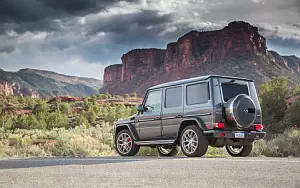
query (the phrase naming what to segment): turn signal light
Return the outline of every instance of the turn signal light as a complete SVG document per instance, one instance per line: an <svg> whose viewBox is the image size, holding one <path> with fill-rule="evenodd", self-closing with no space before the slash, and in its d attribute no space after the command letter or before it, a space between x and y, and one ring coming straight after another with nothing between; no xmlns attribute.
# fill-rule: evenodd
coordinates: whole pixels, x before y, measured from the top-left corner
<svg viewBox="0 0 300 188"><path fill-rule="evenodd" d="M262 124L257 124L255 125L254 126L255 130L258 131L262 131L264 127Z"/></svg>
<svg viewBox="0 0 300 188"><path fill-rule="evenodd" d="M214 123L214 128L223 129L224 129L225 125L225 123Z"/></svg>

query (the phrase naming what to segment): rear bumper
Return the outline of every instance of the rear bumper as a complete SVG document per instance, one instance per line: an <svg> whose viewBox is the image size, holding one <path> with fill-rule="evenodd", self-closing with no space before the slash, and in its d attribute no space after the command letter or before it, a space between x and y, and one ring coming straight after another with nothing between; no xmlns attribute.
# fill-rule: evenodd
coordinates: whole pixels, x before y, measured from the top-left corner
<svg viewBox="0 0 300 188"><path fill-rule="evenodd" d="M207 137L216 138L231 138L246 139L257 140L265 138L266 132L256 131L234 131L216 130L208 130L203 132ZM244 133L244 137L243 138L235 136L235 133Z"/></svg>

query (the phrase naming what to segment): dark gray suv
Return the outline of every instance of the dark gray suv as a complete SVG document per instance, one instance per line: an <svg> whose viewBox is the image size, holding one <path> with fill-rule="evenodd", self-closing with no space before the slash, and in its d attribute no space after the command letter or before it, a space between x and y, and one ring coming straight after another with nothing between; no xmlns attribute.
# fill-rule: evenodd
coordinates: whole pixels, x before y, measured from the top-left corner
<svg viewBox="0 0 300 188"><path fill-rule="evenodd" d="M200 157L205 154L209 145L215 147L225 147L230 155L236 157L242 157L247 156L251 153L254 140L263 139L265 135L263 129L260 106L253 80L233 77L211 75L171 82L155 86L148 89L142 104L138 106L138 113L128 118L119 120L115 124L115 144L117 152L122 156L133 156L138 153L140 146L156 147L161 156L174 156L179 152L179 145L183 153L189 157Z"/></svg>

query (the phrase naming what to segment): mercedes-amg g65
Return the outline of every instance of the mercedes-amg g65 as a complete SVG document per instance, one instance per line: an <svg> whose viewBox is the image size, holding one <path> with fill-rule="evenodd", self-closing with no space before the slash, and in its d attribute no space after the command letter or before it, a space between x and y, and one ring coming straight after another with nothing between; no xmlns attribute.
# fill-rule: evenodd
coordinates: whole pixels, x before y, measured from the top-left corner
<svg viewBox="0 0 300 188"><path fill-rule="evenodd" d="M147 91L142 104L138 106L138 113L128 118L119 120L115 124L115 143L116 151L122 156L132 156L138 153L140 147L144 146L153 147L157 147L158 153L162 156L175 156L178 152L180 147L185 156L192 157L202 157L206 152L209 145L213 147L225 147L230 155L236 157L243 157L247 156L251 153L254 140L263 139L265 135L262 123L261 110L253 80L242 78L212 75L165 83L149 88Z"/></svg>

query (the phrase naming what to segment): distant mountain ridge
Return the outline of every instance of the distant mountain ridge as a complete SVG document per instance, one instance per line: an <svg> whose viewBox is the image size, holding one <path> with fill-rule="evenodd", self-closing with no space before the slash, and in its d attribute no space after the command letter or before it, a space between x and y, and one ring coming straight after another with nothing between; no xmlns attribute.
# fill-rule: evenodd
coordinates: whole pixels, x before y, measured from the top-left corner
<svg viewBox="0 0 300 188"><path fill-rule="evenodd" d="M259 34L258 28L242 21L228 23L229 25L220 30L203 32L192 31L182 36L175 42L169 43L165 49L138 49L132 50L122 56L122 64L111 65L105 68L104 73L104 85L100 90L101 94L107 92L114 94L121 94L135 92L141 97L149 87L166 82L200 76L213 74L242 77L253 79L257 87L265 81L277 76L284 76L288 77L291 86L300 85L300 59L295 56L282 56L273 51L268 51L265 37Z"/></svg>
<svg viewBox="0 0 300 188"><path fill-rule="evenodd" d="M0 84L4 85L5 83L9 85L13 90L13 94L16 95L31 96L50 97L67 95L78 96L86 96L98 94L99 89L102 87L102 81L92 78L79 77L66 75L44 70L30 69L22 69L16 72L10 72L0 69Z"/></svg>

